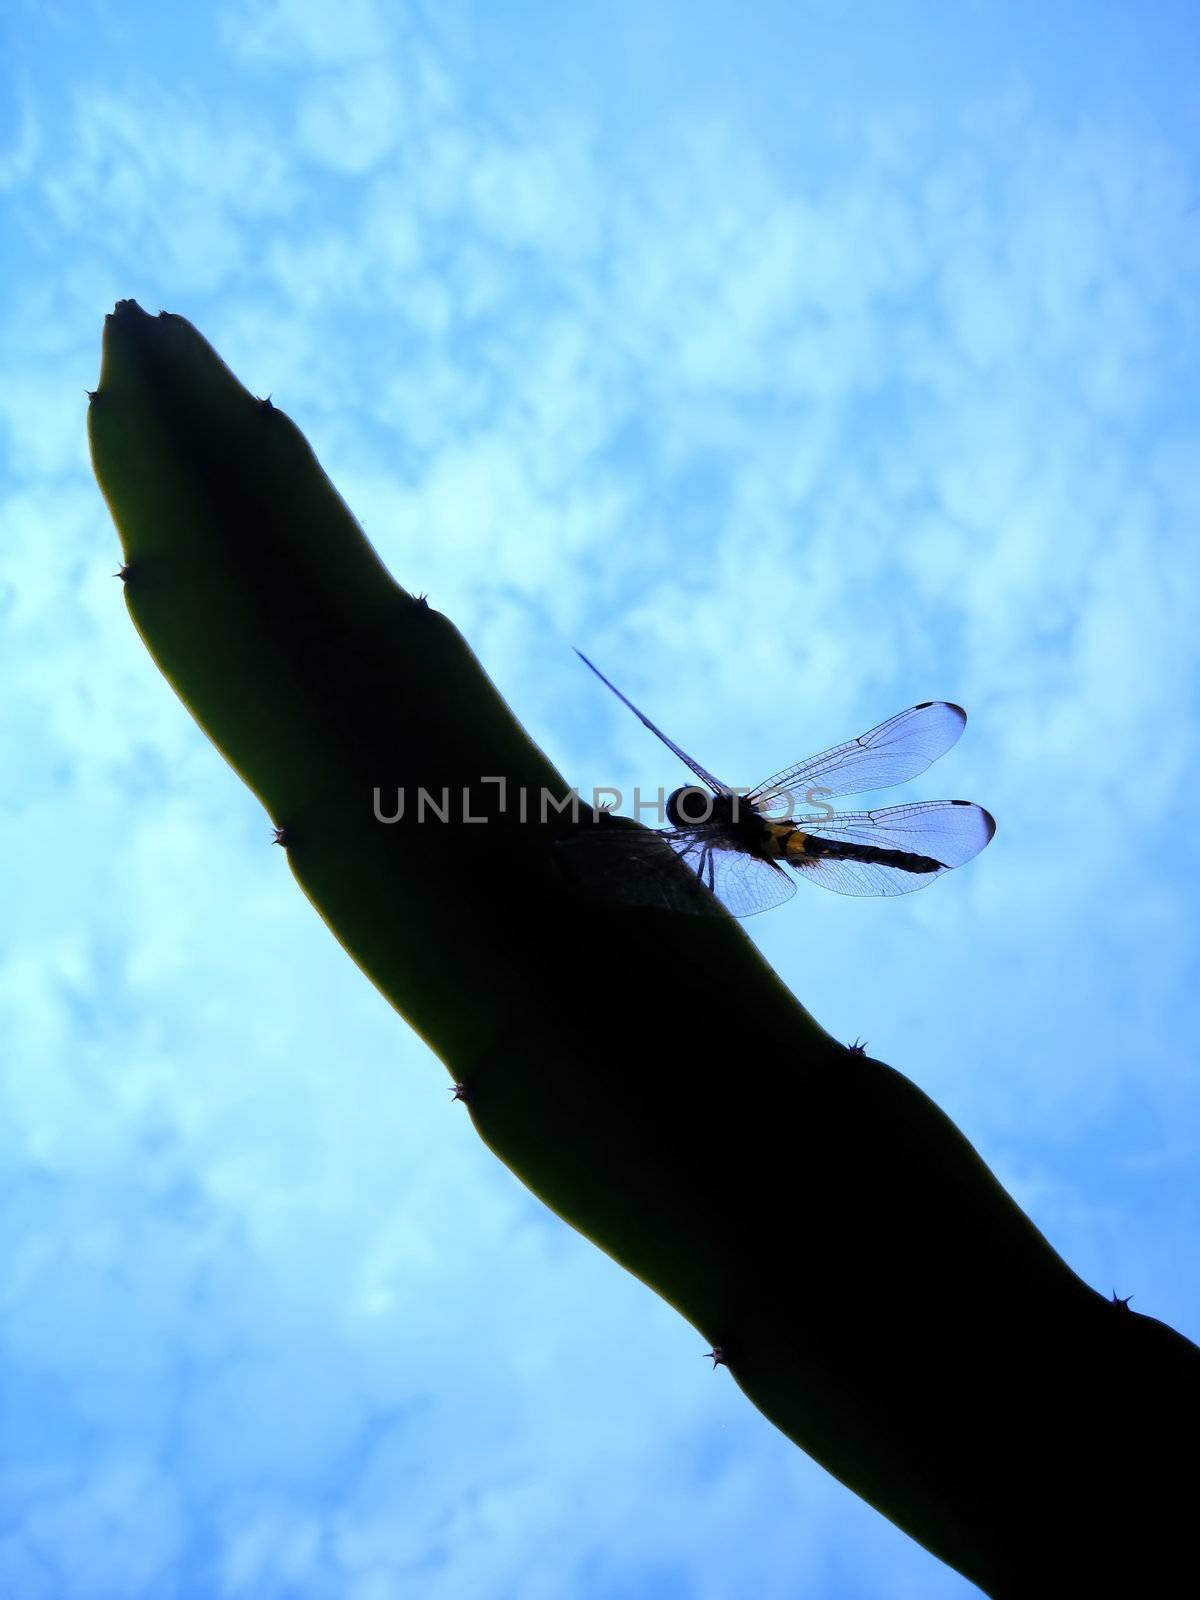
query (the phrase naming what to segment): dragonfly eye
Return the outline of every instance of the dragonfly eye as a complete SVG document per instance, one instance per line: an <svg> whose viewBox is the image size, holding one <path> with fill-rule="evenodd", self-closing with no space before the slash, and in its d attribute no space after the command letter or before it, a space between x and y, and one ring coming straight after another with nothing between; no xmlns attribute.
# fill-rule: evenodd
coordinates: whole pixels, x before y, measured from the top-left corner
<svg viewBox="0 0 1200 1600"><path fill-rule="evenodd" d="M675 827L693 827L713 821L714 795L706 789L693 785L687 785L676 790L667 798L666 809L669 822Z"/></svg>

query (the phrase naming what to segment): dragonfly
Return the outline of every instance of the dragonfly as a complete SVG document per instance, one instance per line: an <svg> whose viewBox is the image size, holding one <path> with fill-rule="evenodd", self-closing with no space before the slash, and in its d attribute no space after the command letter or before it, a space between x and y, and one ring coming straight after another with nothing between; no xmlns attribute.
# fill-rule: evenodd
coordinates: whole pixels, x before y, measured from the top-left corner
<svg viewBox="0 0 1200 1600"><path fill-rule="evenodd" d="M601 811L560 844L571 875L586 886L617 899L695 914L727 912L742 918L787 902L801 878L843 895L882 896L912 892L975 857L995 835L995 819L981 806L964 800L924 801L861 812L836 812L825 800L887 788L918 776L957 742L968 720L960 705L930 700L899 713L864 734L785 769L749 790L735 789L715 777L658 728L579 650L580 659L699 780L677 787L666 800L667 828L647 829Z"/></svg>

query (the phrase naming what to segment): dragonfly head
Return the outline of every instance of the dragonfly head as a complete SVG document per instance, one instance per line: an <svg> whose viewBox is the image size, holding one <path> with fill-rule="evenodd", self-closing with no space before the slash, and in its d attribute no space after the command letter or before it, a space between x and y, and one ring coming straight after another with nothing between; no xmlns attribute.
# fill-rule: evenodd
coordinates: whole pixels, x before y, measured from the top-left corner
<svg viewBox="0 0 1200 1600"><path fill-rule="evenodd" d="M681 786L671 793L666 802L666 812L669 823L676 828L687 828L722 820L718 815L719 798L706 788L695 784Z"/></svg>

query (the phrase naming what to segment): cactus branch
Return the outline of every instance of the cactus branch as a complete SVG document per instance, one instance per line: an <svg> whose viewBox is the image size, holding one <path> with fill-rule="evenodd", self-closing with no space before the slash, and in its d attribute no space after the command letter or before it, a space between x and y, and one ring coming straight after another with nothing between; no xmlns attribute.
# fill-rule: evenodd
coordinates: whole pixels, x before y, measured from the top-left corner
<svg viewBox="0 0 1200 1600"><path fill-rule="evenodd" d="M1168 1576L1189 1558L1193 1495L1177 1464L1195 1446L1200 1352L1182 1336L1085 1286L1014 1203L949 1118L899 1072L829 1037L786 989L731 918L681 916L589 899L561 879L550 844L566 820L523 826L493 804L487 829L376 821L372 792L456 792L488 775L561 796L568 786L520 727L449 620L393 581L287 414L247 392L188 321L122 301L106 321L100 386L87 411L95 470L137 581L121 586L134 625L181 700L273 817L288 817L286 859L296 881L348 953L444 1062L481 1138L539 1198L677 1308L763 1414L858 1494L991 1595L1169 1592ZM760 1102L763 1063L773 1071L769 1115Z"/></svg>

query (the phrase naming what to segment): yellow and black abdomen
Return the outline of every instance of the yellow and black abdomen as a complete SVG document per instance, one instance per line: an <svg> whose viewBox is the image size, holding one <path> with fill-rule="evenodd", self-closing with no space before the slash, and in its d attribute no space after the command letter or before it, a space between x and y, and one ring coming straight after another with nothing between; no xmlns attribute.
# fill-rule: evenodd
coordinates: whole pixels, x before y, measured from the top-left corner
<svg viewBox="0 0 1200 1600"><path fill-rule="evenodd" d="M783 856L788 863L796 867L819 860L844 860L893 868L910 873L924 874L944 871L945 864L931 857L913 852L826 838L794 828L787 837Z"/></svg>

